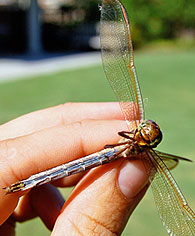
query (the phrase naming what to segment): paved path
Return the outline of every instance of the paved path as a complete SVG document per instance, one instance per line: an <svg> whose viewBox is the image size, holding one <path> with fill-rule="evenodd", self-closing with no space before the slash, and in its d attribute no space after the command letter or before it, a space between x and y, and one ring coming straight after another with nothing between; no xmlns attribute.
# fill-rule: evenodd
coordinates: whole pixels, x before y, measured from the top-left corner
<svg viewBox="0 0 195 236"><path fill-rule="evenodd" d="M51 58L52 57L39 60L34 60L10 59L0 59L0 83L5 82L26 78L30 77L30 76L42 74L53 72L61 70L67 70L84 67L88 67L88 66L101 63L101 57L100 52L91 52L89 53L83 53L64 56L55 57Z"/></svg>

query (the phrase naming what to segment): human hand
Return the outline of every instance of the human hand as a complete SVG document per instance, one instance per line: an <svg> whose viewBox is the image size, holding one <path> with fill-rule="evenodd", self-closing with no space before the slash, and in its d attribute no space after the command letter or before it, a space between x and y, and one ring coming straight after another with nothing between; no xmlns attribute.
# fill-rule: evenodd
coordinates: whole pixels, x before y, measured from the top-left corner
<svg viewBox="0 0 195 236"><path fill-rule="evenodd" d="M143 196L147 188L147 176L142 163L138 160L129 161L122 159L104 166L98 167L83 174L78 174L58 180L50 184L35 188L30 191L18 192L6 195L2 187L8 186L19 180L27 178L31 175L100 150L104 147L105 144L116 143L119 139L117 132L123 130L127 129L118 105L117 103L77 103L73 104L67 104L39 111L23 116L4 125L0 126L0 225L0 235L14 235L14 227L16 221L25 221L37 216L39 216L47 227L52 231L52 235L108 235L121 234L130 215ZM64 187L73 186L77 184L65 204L63 199L59 192L53 185Z"/></svg>

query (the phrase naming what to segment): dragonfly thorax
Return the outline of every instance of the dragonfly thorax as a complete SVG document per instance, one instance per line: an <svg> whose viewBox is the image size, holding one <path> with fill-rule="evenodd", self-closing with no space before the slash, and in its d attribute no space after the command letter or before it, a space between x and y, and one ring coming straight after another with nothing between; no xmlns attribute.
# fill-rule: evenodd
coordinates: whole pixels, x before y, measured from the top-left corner
<svg viewBox="0 0 195 236"><path fill-rule="evenodd" d="M147 146L153 148L155 147L161 142L162 138L162 134L160 129L158 125L154 121L150 120L146 120L142 122L141 122L138 127L136 131L134 139L135 139L139 146Z"/></svg>

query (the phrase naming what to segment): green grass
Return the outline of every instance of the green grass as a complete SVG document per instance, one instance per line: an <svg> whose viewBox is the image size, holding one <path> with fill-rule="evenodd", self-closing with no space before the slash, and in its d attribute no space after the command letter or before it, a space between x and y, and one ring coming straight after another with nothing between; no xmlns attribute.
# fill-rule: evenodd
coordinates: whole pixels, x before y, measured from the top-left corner
<svg viewBox="0 0 195 236"><path fill-rule="evenodd" d="M195 116L195 108L194 104L195 98L195 81L194 77L195 71L194 66L195 54L193 50L180 52L178 51L154 52L137 52L135 56L135 62L145 103L146 117L158 121L164 135L163 141L158 150L160 150L185 156L195 160L194 156L195 154L195 124L194 120ZM28 112L66 102L89 101L110 101L115 99L114 95L107 82L101 65L72 71L63 71L30 79L1 84L0 89L0 124ZM153 197L150 190L146 195L141 203L137 208L123 234L125 236L131 235L160 236L167 235L162 226L153 202ZM195 180L194 164L188 163L182 163L173 173L191 206L195 208L195 197L194 178ZM49 231L44 228L38 219L17 225L17 236L49 235Z"/></svg>

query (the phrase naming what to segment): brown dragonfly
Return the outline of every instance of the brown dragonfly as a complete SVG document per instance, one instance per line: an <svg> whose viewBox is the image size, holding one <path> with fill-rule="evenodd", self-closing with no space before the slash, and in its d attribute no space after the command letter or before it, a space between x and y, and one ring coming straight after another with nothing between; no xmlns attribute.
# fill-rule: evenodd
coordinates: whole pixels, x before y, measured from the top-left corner
<svg viewBox="0 0 195 236"><path fill-rule="evenodd" d="M100 32L102 59L106 76L120 103L129 131L118 132L122 139L118 144L106 145L102 151L84 157L58 166L31 176L27 179L19 181L6 188L7 193L11 193L24 190L47 183L51 181L87 170L110 162L122 158L127 158L129 159L137 157L142 153L141 157L146 168L149 180L151 184L156 205L163 223L169 234L177 236L191 236L195 235L195 214L188 204L174 179L169 170L173 168L177 165L179 160L190 161L189 159L153 150L159 143L162 138L162 134L158 125L153 120L145 120L144 113L144 108L141 94L134 64L134 59L130 28L127 14L125 9L119 0L103 0L101 8L101 17ZM134 128L132 130L132 121Z"/></svg>

